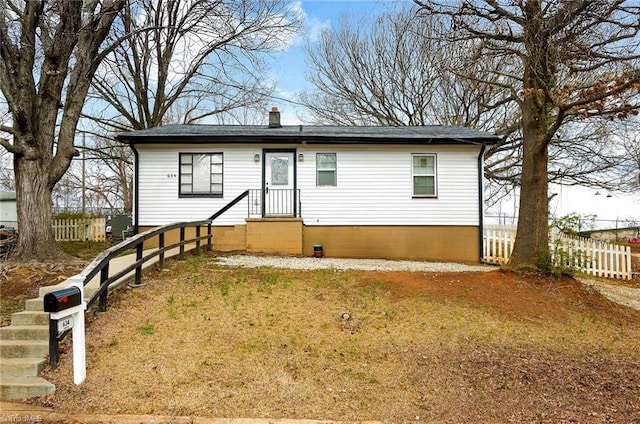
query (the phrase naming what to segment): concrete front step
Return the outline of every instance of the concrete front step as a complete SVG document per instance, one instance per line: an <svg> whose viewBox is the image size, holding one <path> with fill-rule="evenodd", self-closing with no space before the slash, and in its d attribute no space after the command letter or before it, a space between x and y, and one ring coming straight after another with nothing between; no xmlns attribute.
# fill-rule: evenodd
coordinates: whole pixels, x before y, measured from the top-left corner
<svg viewBox="0 0 640 424"><path fill-rule="evenodd" d="M19 340L42 341L48 341L49 335L49 325L24 325L20 326L16 325L9 326L0 328L0 340Z"/></svg>
<svg viewBox="0 0 640 424"><path fill-rule="evenodd" d="M39 297L37 298L29 299L25 301L25 311L40 312L44 312L44 297ZM90 287L85 287L84 298L86 303L90 300L98 289ZM110 286L110 291L114 288Z"/></svg>
<svg viewBox="0 0 640 424"><path fill-rule="evenodd" d="M41 311L25 311L21 312L15 313L11 315L11 324L16 326L31 325L48 325L49 321L49 314Z"/></svg>
<svg viewBox="0 0 640 424"><path fill-rule="evenodd" d="M69 286L69 282L65 281L64 282L51 286L40 287L38 297L42 298L48 293L58 290L66 288Z"/></svg>
<svg viewBox="0 0 640 424"><path fill-rule="evenodd" d="M0 340L0 357L3 361L6 358L42 358L48 355L49 344L48 339L44 341L7 340Z"/></svg>
<svg viewBox="0 0 640 424"><path fill-rule="evenodd" d="M44 301L43 297L38 297L40 298L35 298L26 300L25 303L25 311L30 311L43 312L44 310Z"/></svg>
<svg viewBox="0 0 640 424"><path fill-rule="evenodd" d="M0 362L0 378L3 380L8 377L37 377L44 366L46 362L44 358L3 358Z"/></svg>
<svg viewBox="0 0 640 424"><path fill-rule="evenodd" d="M55 393L55 386L51 383L39 377L28 377L24 378L18 377L3 377L0 383L0 400L9 400L29 398L48 395Z"/></svg>

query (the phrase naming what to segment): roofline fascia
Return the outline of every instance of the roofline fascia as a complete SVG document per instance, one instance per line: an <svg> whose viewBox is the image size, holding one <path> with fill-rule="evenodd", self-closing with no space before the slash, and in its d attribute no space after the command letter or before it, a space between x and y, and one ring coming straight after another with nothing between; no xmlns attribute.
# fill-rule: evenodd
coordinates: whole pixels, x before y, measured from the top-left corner
<svg viewBox="0 0 640 424"><path fill-rule="evenodd" d="M315 144L344 145L455 145L463 144L476 145L493 145L499 141L499 137L487 137L466 139L462 138L435 138L421 139L396 137L382 138L360 137L313 137L287 136L277 135L265 137L242 136L230 137L220 137L185 135L155 136L129 136L123 134L115 137L115 140L124 144L174 144L178 142L186 144L246 144L250 143L259 144L292 144L296 145Z"/></svg>

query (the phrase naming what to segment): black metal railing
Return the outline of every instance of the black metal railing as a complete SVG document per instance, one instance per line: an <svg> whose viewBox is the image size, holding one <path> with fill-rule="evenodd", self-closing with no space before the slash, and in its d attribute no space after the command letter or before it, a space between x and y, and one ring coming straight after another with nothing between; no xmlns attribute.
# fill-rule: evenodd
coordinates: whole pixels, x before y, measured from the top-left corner
<svg viewBox="0 0 640 424"><path fill-rule="evenodd" d="M106 302L109 286L135 269L134 286L141 283L142 265L158 255L159 268L163 269L166 251L179 247L178 255L180 259L184 259L185 246L195 242L194 253L199 254L202 240L207 240L207 250L211 250L212 240L211 219L202 221L184 222L169 224L133 236L104 251L93 260L79 275L83 277L85 286L92 280L94 276L100 273L100 281L98 290L87 303L87 309L99 298L99 311L106 311ZM109 276L109 265L111 260L131 249L135 249L136 259L133 263L113 275ZM165 245L165 233L179 229L179 241L170 245ZM150 251L144 256L144 242L155 238L158 237L158 248ZM195 228L195 237L186 239L186 228ZM207 227L207 235L201 235L201 227Z"/></svg>
<svg viewBox="0 0 640 424"><path fill-rule="evenodd" d="M248 198L247 207L247 217L301 217L301 210L300 189L270 189L266 190L254 189L250 189L243 192L209 218L211 222L226 212L245 198Z"/></svg>
<svg viewBox="0 0 640 424"><path fill-rule="evenodd" d="M263 202L262 197L262 190L258 189L251 189L253 190L248 190L249 194L248 201L248 216L251 217L257 217L255 216L261 217L263 216L262 207Z"/></svg>
<svg viewBox="0 0 640 424"><path fill-rule="evenodd" d="M300 189L273 189L264 191L259 190L246 190L206 220L168 224L130 237L104 251L99 255L79 274L69 279L86 286L99 274L98 288L87 302L87 310L97 302L99 311L106 311L108 294L111 285L122 280L135 270L133 286L141 284L143 265L157 256L160 269L164 268L167 251L179 248L177 255L183 260L186 246L195 243L194 250L195 254L199 254L203 239L207 242L206 249L210 251L212 247L212 222L248 196L248 216L259 215L265 217L301 217ZM50 322L49 352L50 365L54 370L57 366L59 355L59 343L68 333L68 330L58 336L54 322ZM112 275L109 275L111 261L129 251L135 250L135 261ZM179 241L166 246L165 239L166 232L179 230ZM157 237L158 247L154 249L149 249L145 255L144 243ZM186 238L186 232L188 228L195 228L195 237ZM201 235L202 227L207 227L207 235Z"/></svg>
<svg viewBox="0 0 640 424"><path fill-rule="evenodd" d="M208 219L212 221L219 217L238 203L244 198L248 196L251 190L246 190L230 202L225 206L212 215L212 216Z"/></svg>
<svg viewBox="0 0 640 424"><path fill-rule="evenodd" d="M301 211L300 189L270 189L263 190L255 189L249 190L249 216L274 217L301 217Z"/></svg>
<svg viewBox="0 0 640 424"><path fill-rule="evenodd" d="M158 256L158 266L163 269L167 251L172 249L179 248L176 254L180 259L184 258L186 246L195 243L193 250L196 255L200 252L202 241L206 239L206 250L212 250L212 237L211 219L202 221L185 222L170 224L135 235L102 252L79 274L69 279L75 282L81 282L86 287L96 275L100 274L98 289L87 302L87 309L97 302L99 311L106 311L109 288L112 284L121 280L135 270L133 286L141 284L143 264ZM131 249L135 250L135 261L112 275L108 275L111 261ZM53 369L57 366L59 355L58 351L59 343L66 336L68 332L59 335L55 334L50 329L50 363ZM175 230L179 230L179 239L175 244L165 245L165 233ZM158 247L144 252L144 242L158 237ZM186 228L195 228L195 236L187 239L186 234ZM207 235L201 235L202 227L207 227Z"/></svg>

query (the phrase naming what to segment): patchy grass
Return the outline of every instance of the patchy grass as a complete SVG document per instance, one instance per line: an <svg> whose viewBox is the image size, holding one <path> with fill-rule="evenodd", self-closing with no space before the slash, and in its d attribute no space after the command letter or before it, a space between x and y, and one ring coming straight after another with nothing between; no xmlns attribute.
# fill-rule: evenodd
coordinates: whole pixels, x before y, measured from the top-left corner
<svg viewBox="0 0 640 424"><path fill-rule="evenodd" d="M81 242L72 241L68 242L59 242L60 245L66 253L76 257L87 261L91 261L99 254L111 246L111 244L107 242L97 242L89 241Z"/></svg>
<svg viewBox="0 0 640 424"><path fill-rule="evenodd" d="M537 275L519 275L507 272L467 273L294 271L266 269L226 269L207 258L193 258L147 277L143 288L123 290L110 298L107 313L90 313L87 338L88 379L82 386L73 386L70 348L62 357L60 368L44 375L58 387L56 393L38 401L63 412L168 414L228 417L310 418L348 420L471 422L632 422L640 416L640 350L640 313L609 302L569 278L551 279Z"/></svg>
<svg viewBox="0 0 640 424"><path fill-rule="evenodd" d="M61 283L67 278L76 274L85 267L81 264L62 264L56 265L52 264L33 266L33 264L26 266L17 266L10 269L0 264L0 326L10 325L10 315L24 310L26 300L38 297L40 288Z"/></svg>
<svg viewBox="0 0 640 424"><path fill-rule="evenodd" d="M59 242L65 252L82 260L75 263L69 264L62 263L58 264L47 263L47 264L30 263L21 265L0 263L0 326L10 325L10 315L23 310L27 299L38 297L40 288L61 283L67 278L76 274L82 270L87 262L91 260L110 245L97 242Z"/></svg>
<svg viewBox="0 0 640 424"><path fill-rule="evenodd" d="M79 273L86 265L103 251L111 246L108 242L58 242L65 252L79 259L79 261L72 263L40 263L30 262L26 264L7 263L0 263L0 326L10 325L10 314L24 310L25 301L32 298L38 297L40 288L61 283L67 278ZM119 256L134 253L134 249L130 249Z"/></svg>

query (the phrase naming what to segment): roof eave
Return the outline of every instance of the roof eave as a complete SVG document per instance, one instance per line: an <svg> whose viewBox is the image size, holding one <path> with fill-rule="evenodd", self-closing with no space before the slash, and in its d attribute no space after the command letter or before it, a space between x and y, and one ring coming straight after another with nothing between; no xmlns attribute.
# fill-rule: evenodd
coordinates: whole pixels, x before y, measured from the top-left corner
<svg viewBox="0 0 640 424"><path fill-rule="evenodd" d="M339 137L333 136L327 137L291 135L255 136L218 136L196 135L151 135L135 136L122 134L115 137L116 141L126 144L230 144L310 144L328 144L343 145L356 144L379 145L424 145L428 144L441 145L475 144L480 145L493 145L499 141L499 137L457 138L444 137L440 138L413 138L391 137L387 138L375 137Z"/></svg>

